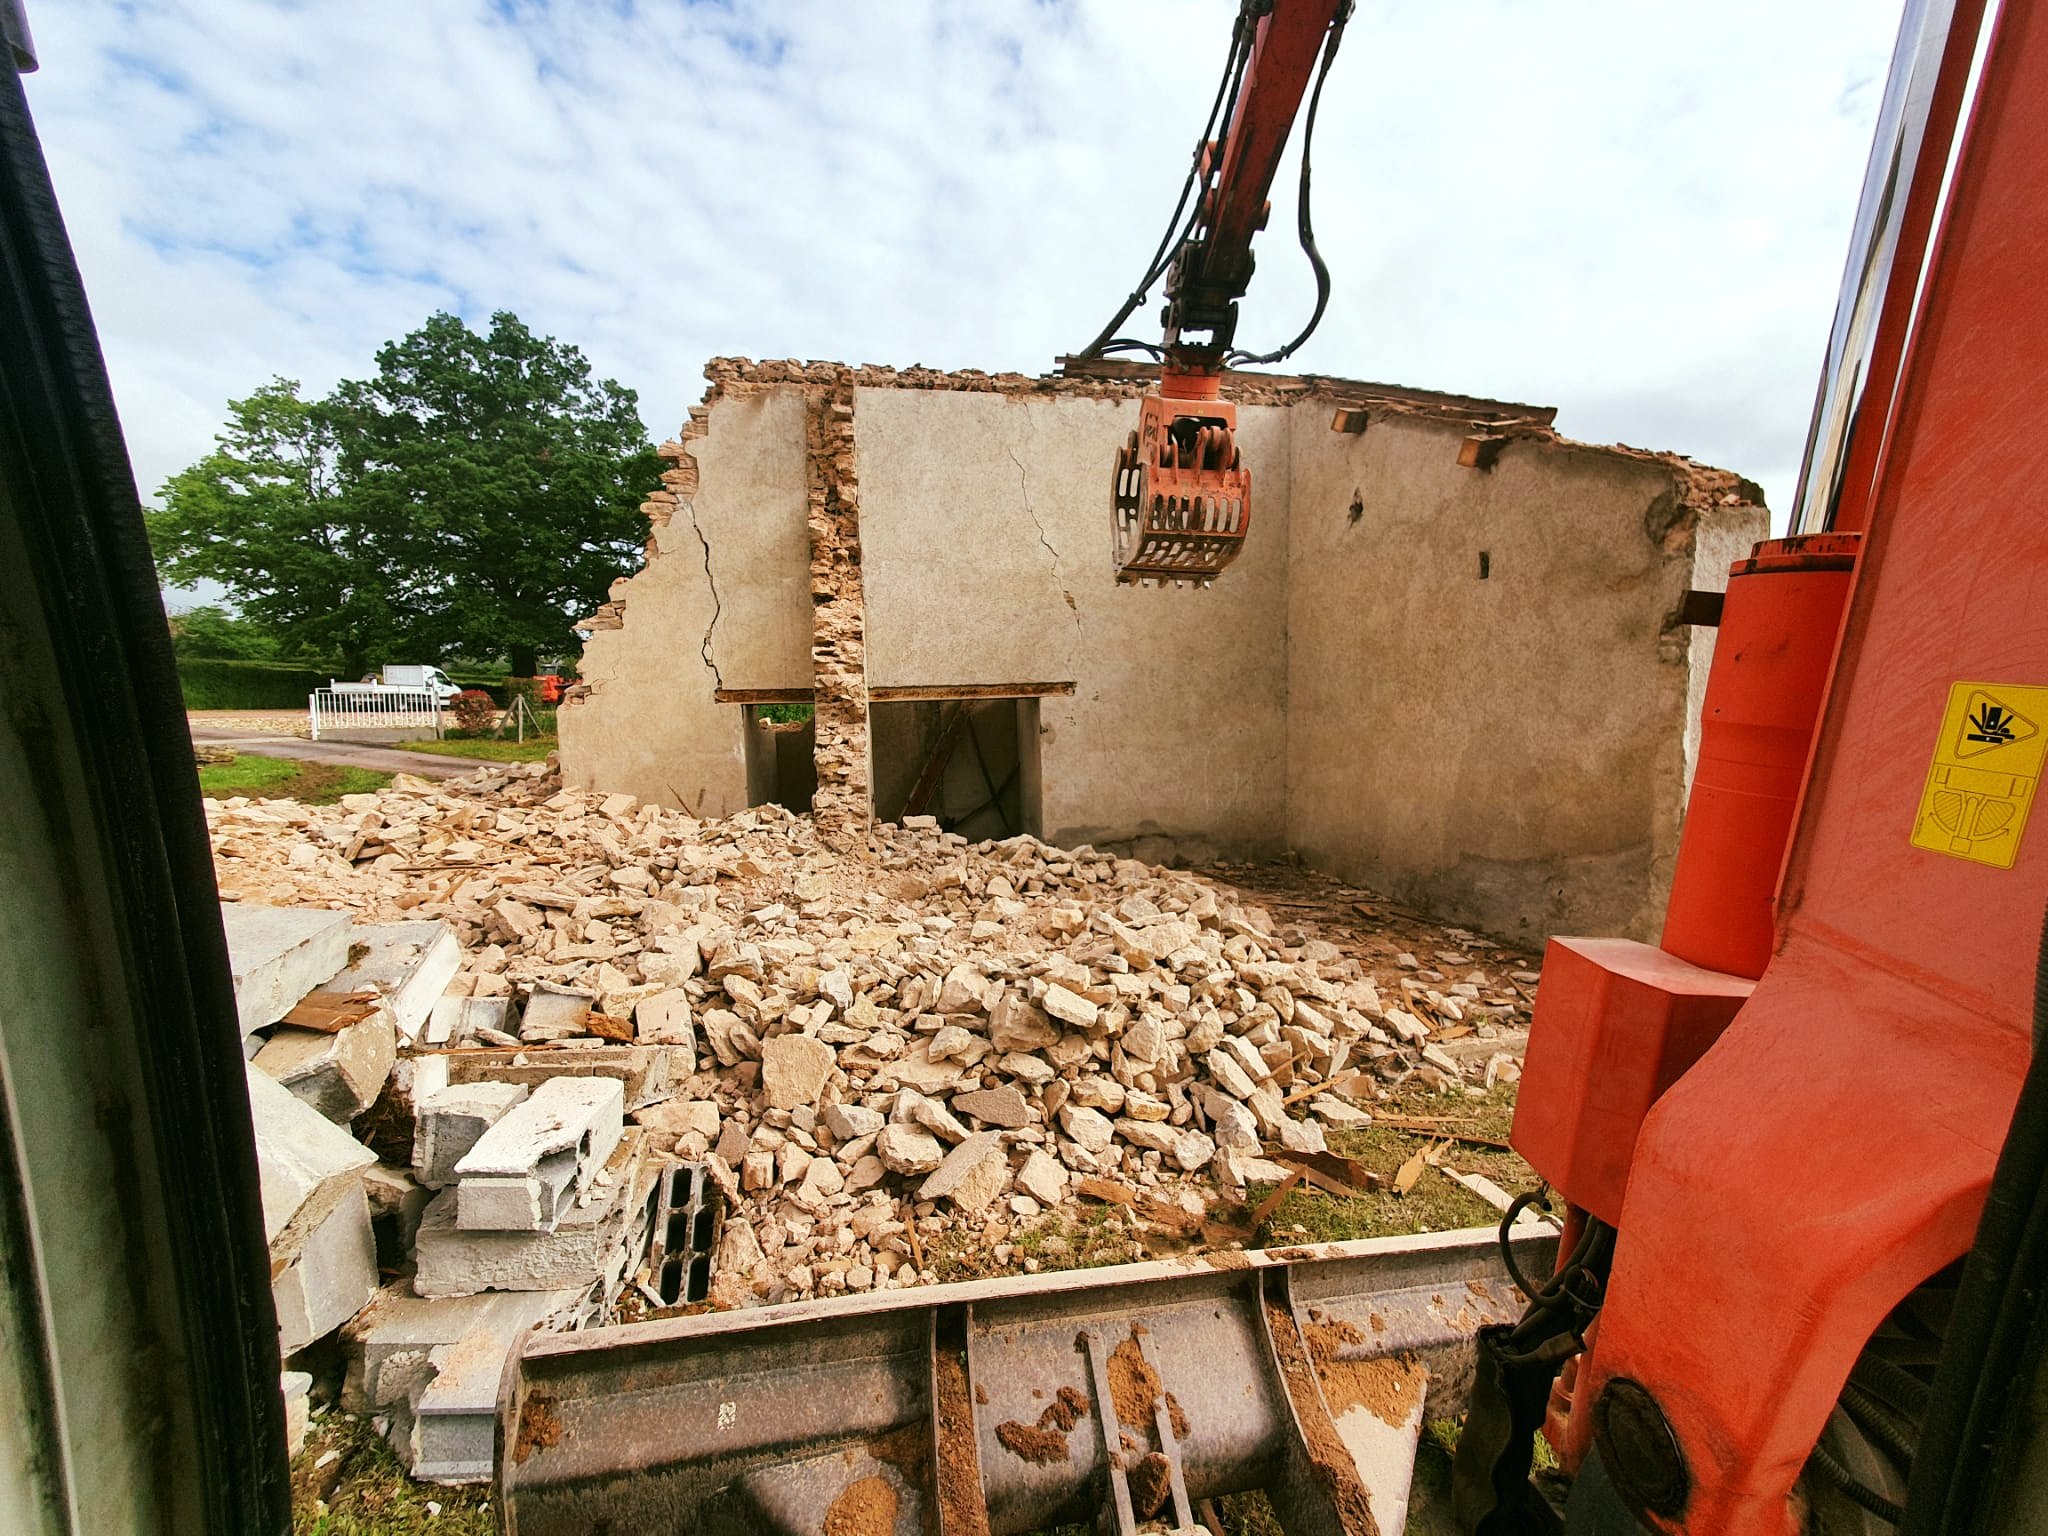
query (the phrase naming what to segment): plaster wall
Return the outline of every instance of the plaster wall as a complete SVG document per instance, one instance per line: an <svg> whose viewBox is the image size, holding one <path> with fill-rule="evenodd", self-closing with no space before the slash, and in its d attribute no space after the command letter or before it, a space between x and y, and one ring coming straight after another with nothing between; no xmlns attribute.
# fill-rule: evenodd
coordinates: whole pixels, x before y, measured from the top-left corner
<svg viewBox="0 0 2048 1536"><path fill-rule="evenodd" d="M1284 846L1287 637L1285 632L1291 412L1285 407L1241 406L1240 437L1253 478L1253 530L1239 559L1208 591L1120 588L1113 579L1107 487L1113 453L1139 419L1136 402L1075 397L869 387L856 390L854 424L859 467L869 686L1074 682L1074 695L1043 697L1039 709L1040 816L1049 842L1128 846L1149 857L1271 854Z"/></svg>
<svg viewBox="0 0 2048 1536"><path fill-rule="evenodd" d="M1210 591L1119 588L1111 576L1106 488L1112 451L1136 423L1135 387L926 374L919 385L831 365L714 365L712 402L684 434L693 459L666 475L649 566L619 586L584 654L589 696L560 715L568 781L721 815L750 803L742 707L713 702L713 688L807 690L821 673L813 648L821 592L857 609L858 689L1072 684L1039 697L1024 796L1049 842L1117 847L1156 860L1299 851L1310 863L1488 930L1535 937L1550 931L1655 935L1678 841L1713 633L1675 622L1686 589L1724 586L1727 566L1767 529L1740 480L1669 457L1569 443L1517 407L1298 382L1240 403L1240 438L1255 480L1245 553ZM851 399L850 449L807 454L806 401L827 389ZM1486 470L1459 466L1459 446L1479 421L1506 422L1500 457ZM818 476L858 511L845 530L806 523ZM812 570L813 542L846 538L859 561L844 574ZM1371 406L1364 433L1332 432L1332 404Z"/></svg>
<svg viewBox="0 0 2048 1536"><path fill-rule="evenodd" d="M1763 535L1762 508L1696 511L1684 501L1689 472L1670 461L1532 437L1510 440L1490 471L1460 467L1458 425L1416 418L1377 418L1363 435L1338 434L1304 416L1294 432L1288 596L1288 839L1309 863L1488 930L1531 937L1571 931L1654 937L1675 854L1688 774L1686 708L1704 651L1674 618L1687 587L1725 581L1727 547ZM1701 519L1713 530L1711 559L1699 560Z"/></svg>
<svg viewBox="0 0 2048 1536"><path fill-rule="evenodd" d="M654 529L649 562L637 575L614 587L622 627L596 631L585 645L580 670L590 695L560 712L561 755L566 781L716 817L749 805L744 709L714 701L715 688L808 689L812 673L803 390L792 386L723 394L710 405L706 432L686 444L696 464L695 488L680 491L665 524Z"/></svg>

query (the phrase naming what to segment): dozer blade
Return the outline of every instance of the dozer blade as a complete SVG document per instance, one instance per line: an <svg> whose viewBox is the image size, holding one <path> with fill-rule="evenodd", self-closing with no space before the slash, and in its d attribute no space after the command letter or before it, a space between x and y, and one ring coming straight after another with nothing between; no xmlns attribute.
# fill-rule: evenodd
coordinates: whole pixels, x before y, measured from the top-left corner
<svg viewBox="0 0 2048 1536"><path fill-rule="evenodd" d="M1149 1521L1188 1532L1202 1499L1263 1487L1289 1536L1395 1536L1403 1527L1415 1446L1424 1419L1462 1412L1471 1383L1476 1329L1517 1318L1522 1305L1490 1228L975 1282L677 1318L562 1336L529 1336L509 1360L499 1402L496 1502L506 1536L585 1536L594 1531L747 1536L1007 1536L1073 1520L1127 1536ZM1556 1235L1531 1224L1514 1238L1523 1273L1550 1273Z"/></svg>
<svg viewBox="0 0 2048 1536"><path fill-rule="evenodd" d="M1235 405L1216 399L1181 399L1152 394L1142 398L1140 426L1119 451L1113 473L1113 540L1116 580L1127 585L1151 581L1207 585L1237 556L1249 525L1250 477L1235 441Z"/></svg>

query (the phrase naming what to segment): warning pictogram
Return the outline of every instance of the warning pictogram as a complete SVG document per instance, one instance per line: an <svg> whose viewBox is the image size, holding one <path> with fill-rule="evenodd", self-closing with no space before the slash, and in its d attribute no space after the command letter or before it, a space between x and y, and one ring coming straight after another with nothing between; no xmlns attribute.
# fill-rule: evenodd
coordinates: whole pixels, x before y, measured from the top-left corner
<svg viewBox="0 0 2048 1536"><path fill-rule="evenodd" d="M2000 868L2013 867L2048 749L2036 722L2048 715L2048 687L1958 682L1952 687L1911 837L1915 847Z"/></svg>
<svg viewBox="0 0 2048 1536"><path fill-rule="evenodd" d="M2037 733L2036 724L1986 690L1973 688L1967 700L1961 734L1956 749L1957 758L1968 758L1998 747L2013 745L2032 739Z"/></svg>

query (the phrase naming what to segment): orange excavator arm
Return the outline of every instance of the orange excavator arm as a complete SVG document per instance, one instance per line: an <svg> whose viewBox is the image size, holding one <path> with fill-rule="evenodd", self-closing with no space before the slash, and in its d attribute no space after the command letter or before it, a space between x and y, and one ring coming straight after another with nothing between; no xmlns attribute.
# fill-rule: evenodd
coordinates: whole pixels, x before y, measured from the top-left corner
<svg viewBox="0 0 2048 1536"><path fill-rule="evenodd" d="M1235 406L1220 400L1221 373L1233 363L1276 361L1300 347L1321 317L1330 287L1309 220L1309 164L1316 101L1311 99L1302 155L1297 231L1317 276L1318 298L1310 323L1290 344L1256 357L1234 347L1238 305L1256 268L1251 243L1270 213L1268 197L1285 145L1312 79L1318 97L1351 10L1351 0L1244 0L1236 21L1224 76L1169 229L1142 282L1083 357L1135 350L1158 356L1162 365L1161 387L1143 400L1140 425L1119 452L1112 485L1116 579L1132 584L1153 580L1205 585L1236 557L1248 529L1250 478L1235 442ZM1164 338L1157 346L1116 335L1161 276L1165 278Z"/></svg>

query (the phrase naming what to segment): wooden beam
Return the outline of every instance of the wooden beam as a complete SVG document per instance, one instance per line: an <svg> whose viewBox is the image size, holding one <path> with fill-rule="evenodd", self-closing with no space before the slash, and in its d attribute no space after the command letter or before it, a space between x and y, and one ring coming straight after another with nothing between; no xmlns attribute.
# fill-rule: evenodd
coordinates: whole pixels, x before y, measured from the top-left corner
<svg viewBox="0 0 2048 1536"><path fill-rule="evenodd" d="M990 700L1074 695L1077 685L1072 680L983 684L939 684L872 687L868 691L871 702ZM770 689L717 688L714 692L715 702L748 705L773 704L800 704L812 702L812 689Z"/></svg>

